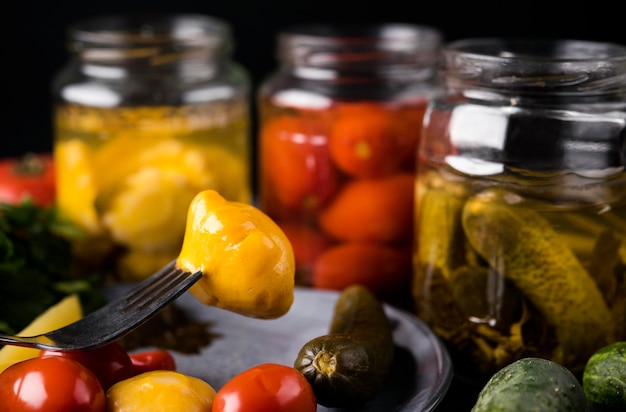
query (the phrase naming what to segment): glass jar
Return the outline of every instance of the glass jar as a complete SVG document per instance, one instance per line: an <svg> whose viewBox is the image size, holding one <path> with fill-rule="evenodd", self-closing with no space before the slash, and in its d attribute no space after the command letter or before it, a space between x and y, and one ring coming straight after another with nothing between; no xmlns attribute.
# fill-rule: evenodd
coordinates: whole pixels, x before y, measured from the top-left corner
<svg viewBox="0 0 626 412"><path fill-rule="evenodd" d="M204 189L215 189L229 200L251 202L249 106L249 74L230 58L234 47L230 28L227 23L208 16L190 15L125 15L101 16L80 22L69 28L69 48L72 58L57 74L53 83L55 140L54 153L57 170L58 205L60 213L80 226L87 233L76 245L77 259L90 264L111 263L111 272L123 279L135 279L145 277L176 257L182 244L188 205L195 194Z"/></svg>
<svg viewBox="0 0 626 412"><path fill-rule="evenodd" d="M433 100L425 116L417 168L414 296L417 312L449 346L458 374L484 380L497 370L519 358L533 356L555 360L580 376L589 355L606 344L626 337L626 46L571 40L534 40L485 38L454 41L443 50L441 66L447 94Z"/></svg>
<svg viewBox="0 0 626 412"><path fill-rule="evenodd" d="M295 249L297 284L321 288L340 289L351 283L362 283L390 302L399 304L410 303L411 257L415 153L420 135L420 127L428 100L441 90L435 69L442 39L439 31L430 27L390 23L376 26L300 25L284 31L278 35L278 69L263 82L258 93L259 122L258 141L258 205L283 228Z"/></svg>

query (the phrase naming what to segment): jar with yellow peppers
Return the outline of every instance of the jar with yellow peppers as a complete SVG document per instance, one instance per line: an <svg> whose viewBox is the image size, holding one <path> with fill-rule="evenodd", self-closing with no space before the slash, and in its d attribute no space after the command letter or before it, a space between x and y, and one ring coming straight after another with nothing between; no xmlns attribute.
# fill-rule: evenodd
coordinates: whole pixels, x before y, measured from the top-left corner
<svg viewBox="0 0 626 412"><path fill-rule="evenodd" d="M54 78L54 153L57 169L58 206L60 214L79 225L86 234L76 244L76 254L82 262L96 263L111 262L111 272L123 279L142 278L176 258L182 245L187 209L193 197L202 190L214 189L228 200L251 203L249 137L249 75L245 69L231 59L234 47L230 24L212 17L192 14L99 16L79 22L69 28L69 48L72 58Z"/></svg>
<svg viewBox="0 0 626 412"><path fill-rule="evenodd" d="M614 341L626 338L626 46L571 40L538 40L487 38L454 41L443 50L441 66L448 93L433 100L425 118L417 168L414 294L417 312L449 346L458 374L481 382L506 365L526 356L555 360L580 376L591 353Z"/></svg>
<svg viewBox="0 0 626 412"><path fill-rule="evenodd" d="M299 284L319 288L340 290L354 283L364 284L386 301L403 306L410 300L411 259L415 154L426 103L441 90L435 69L442 40L441 32L432 27L404 24L389 23L377 25L340 25L306 24L289 28L279 33L277 49L279 68L262 83L257 98L259 113L258 148L258 205L282 227L292 243L296 258L296 276Z"/></svg>

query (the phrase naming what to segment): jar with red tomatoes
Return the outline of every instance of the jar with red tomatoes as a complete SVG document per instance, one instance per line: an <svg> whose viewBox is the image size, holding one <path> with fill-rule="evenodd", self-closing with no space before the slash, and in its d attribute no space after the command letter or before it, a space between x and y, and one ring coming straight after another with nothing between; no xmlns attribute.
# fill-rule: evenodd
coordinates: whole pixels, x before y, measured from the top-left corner
<svg viewBox="0 0 626 412"><path fill-rule="evenodd" d="M298 284L324 289L340 290L351 284L362 283L388 302L401 305L409 301L413 216L415 158L422 120L427 103L442 90L435 70L443 35L434 27L389 23L380 25L347 26L311 24L292 27L279 33L277 40L278 69L262 83L257 95L258 113L258 205L280 225L292 242L296 259L296 275Z"/></svg>

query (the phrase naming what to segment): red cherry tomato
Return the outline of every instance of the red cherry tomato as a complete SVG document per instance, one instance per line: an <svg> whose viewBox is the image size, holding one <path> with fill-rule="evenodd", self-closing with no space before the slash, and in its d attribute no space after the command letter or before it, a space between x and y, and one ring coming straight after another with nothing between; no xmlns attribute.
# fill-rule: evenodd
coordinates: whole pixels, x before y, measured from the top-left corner
<svg viewBox="0 0 626 412"><path fill-rule="evenodd" d="M0 160L0 202L12 204L18 204L28 198L38 206L47 207L51 206L54 202L56 198L55 173L54 168L53 159L51 154L33 154L20 158L7 158Z"/></svg>
<svg viewBox="0 0 626 412"><path fill-rule="evenodd" d="M390 175L399 171L409 158L412 162L419 138L419 128L425 107L425 103L416 108L396 109L389 108L373 103L345 103L338 106L330 135L329 146L332 157L341 170L354 177L363 178L382 177Z"/></svg>
<svg viewBox="0 0 626 412"><path fill-rule="evenodd" d="M301 373L294 368L278 364L266 363L251 368L235 376L218 391L213 402L212 412L313 412L317 410L317 402L311 386Z"/></svg>
<svg viewBox="0 0 626 412"><path fill-rule="evenodd" d="M327 133L322 122L320 122L312 115L308 118L303 112L302 116L283 116L272 119L261 130L261 142L260 161L262 169L262 187L267 196L275 196L272 200L287 208L294 208L298 210L315 210L323 206L332 196L337 188L339 177L338 171L333 165L327 146Z"/></svg>
<svg viewBox="0 0 626 412"><path fill-rule="evenodd" d="M15 364L4 370L0 375L0 407L2 411L39 412L104 412L106 404L105 393L96 376L84 366L68 358L47 356L32 358Z"/></svg>
<svg viewBox="0 0 626 412"><path fill-rule="evenodd" d="M129 354L132 363L134 368L135 374L138 374L151 371L162 370L167 370L176 371L176 365L175 360L171 353L165 350L152 350L150 351L138 352Z"/></svg>
<svg viewBox="0 0 626 412"><path fill-rule="evenodd" d="M50 351L46 350L40 351L40 356L51 356L64 357L78 362L86 367L96 375L105 391L111 386L117 382L128 378L134 376L134 368L131 360L128 354L119 343L114 342L92 350L70 351Z"/></svg>

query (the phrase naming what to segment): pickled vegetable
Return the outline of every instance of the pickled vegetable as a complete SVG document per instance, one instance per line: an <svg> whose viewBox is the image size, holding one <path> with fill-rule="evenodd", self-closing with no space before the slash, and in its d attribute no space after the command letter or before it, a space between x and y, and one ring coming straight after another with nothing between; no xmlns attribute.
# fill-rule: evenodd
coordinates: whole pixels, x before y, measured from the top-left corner
<svg viewBox="0 0 626 412"><path fill-rule="evenodd" d="M218 307L247 316L267 319L280 317L290 309L294 298L295 257L290 242L279 226L264 213L252 205L228 201L213 189L199 192L193 199L189 208L184 240L177 262L177 266L193 273L201 270L203 276L189 291L204 304Z"/></svg>
<svg viewBox="0 0 626 412"><path fill-rule="evenodd" d="M414 268L413 293L416 311L449 345L455 355L458 350L457 369L462 375L487 377L506 365L523 357L541 357L557 361L580 375L587 359L599 347L626 336L626 260L624 254L626 239L622 224L626 219L623 207L619 205L604 211L588 206L555 207L524 192L515 193L512 186L480 190L461 179L454 179L444 173L436 176L428 173L423 176L417 199L415 264Z"/></svg>
<svg viewBox="0 0 626 412"><path fill-rule="evenodd" d="M58 204L61 215L78 224L86 232L86 237L75 245L78 259L85 264L109 264L111 274L127 279L139 279L153 273L155 262L169 261L176 257L182 244L187 208L195 194L206 189L216 190L230 200L250 203L249 165L246 139L247 133L246 112L238 103L228 104L217 103L206 106L91 108L70 105L58 107L56 121L55 160L57 165ZM150 259L138 259L139 254Z"/></svg>
<svg viewBox="0 0 626 412"><path fill-rule="evenodd" d="M142 373L117 383L106 391L107 412L137 411L142 410L161 411L165 412L174 410L181 411L210 412L212 408L216 392L210 384L201 379L175 371L167 370L156 370Z"/></svg>
<svg viewBox="0 0 626 412"><path fill-rule="evenodd" d="M489 190L469 199L463 210L463 228L471 244L491 266L513 281L517 287L546 318L548 324L555 328L559 344L552 353L552 357L556 362L570 365L579 358L586 358L596 349L615 339L611 314L596 285L572 252L557 241L556 236L547 221L531 210L513 205L521 199L512 193Z"/></svg>
<svg viewBox="0 0 626 412"><path fill-rule="evenodd" d="M377 396L382 390L391 372L394 356L393 330L380 301L365 286L355 283L342 291L336 303L328 334L312 339L301 348L294 363L294 367L302 373L312 386L318 403L330 407L357 407L363 405Z"/></svg>
<svg viewBox="0 0 626 412"><path fill-rule="evenodd" d="M328 103L318 106L284 99L281 93L275 96L266 95L260 100L259 161L259 206L282 227L291 228L296 225L314 235L316 240L307 244L299 241L298 232L287 230L293 243L299 245L296 277L298 284L340 290L346 282L357 283L365 278L359 269L364 265L345 264L336 266L323 282L319 282L319 266L326 266L326 253L331 246L351 248L353 242L370 242L378 250L394 250L402 262L410 261L413 239L415 150L420 138L420 126L428 99L418 96L400 101L389 101L369 98L351 99L322 99ZM385 274L397 270L395 277L381 276L378 282L366 282L378 297L403 308L411 308L410 284L411 268L406 265L387 266L388 259L370 259L368 272Z"/></svg>
<svg viewBox="0 0 626 412"><path fill-rule="evenodd" d="M420 256L419 261L428 266L426 272L430 273L437 271L448 281L452 280L454 269L462 264L463 254L462 236L461 213L464 203L464 199L456 196L452 196L440 190L428 190L419 201L420 213L437 224L424 225L418 233L417 241L420 246L419 251Z"/></svg>

